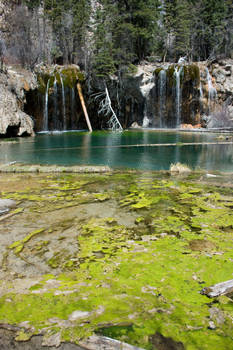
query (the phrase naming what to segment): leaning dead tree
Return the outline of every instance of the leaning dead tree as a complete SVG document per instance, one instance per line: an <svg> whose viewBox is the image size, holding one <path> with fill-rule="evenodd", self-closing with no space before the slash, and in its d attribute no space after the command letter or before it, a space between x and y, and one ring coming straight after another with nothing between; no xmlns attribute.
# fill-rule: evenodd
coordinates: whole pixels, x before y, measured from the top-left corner
<svg viewBox="0 0 233 350"><path fill-rule="evenodd" d="M83 96L81 84L78 81L77 85L77 89L81 103L81 104L84 114L87 124L89 131L91 132L93 131L92 128L89 117L87 111L84 98Z"/></svg>
<svg viewBox="0 0 233 350"><path fill-rule="evenodd" d="M99 105L98 115L102 114L109 118L108 123L109 128L114 131L122 131L123 129L112 107L111 102L111 101L107 87L108 86L105 86L105 90L106 91L95 94L95 99L101 99Z"/></svg>

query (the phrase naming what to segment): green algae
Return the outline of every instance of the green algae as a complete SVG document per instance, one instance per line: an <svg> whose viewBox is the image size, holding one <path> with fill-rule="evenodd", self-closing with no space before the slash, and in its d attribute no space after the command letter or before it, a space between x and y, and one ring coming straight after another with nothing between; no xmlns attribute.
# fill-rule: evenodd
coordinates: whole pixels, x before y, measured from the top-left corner
<svg viewBox="0 0 233 350"><path fill-rule="evenodd" d="M26 237L19 241L17 241L13 243L9 246L9 249L14 249L14 253L17 254L19 254L24 248L24 244L28 242L35 236L43 232L45 230L43 229L40 229L36 230L27 235Z"/></svg>
<svg viewBox="0 0 233 350"><path fill-rule="evenodd" d="M51 177L42 189L43 201L25 201L29 207L44 205L44 210L48 209L48 202L51 211L58 208L64 209L75 193L79 194L72 204L79 208L85 204L80 193L85 188L85 194L91 204L104 205L105 201L111 198L119 204L114 216L101 218L94 215L77 220L61 218L60 222L50 228L34 230L23 239L12 244L9 248L13 250L32 244L34 251L52 250L52 244L56 244L53 255L47 262L49 267L54 274L41 275L38 281L24 293L5 293L0 300L0 321L16 325L28 320L36 335L42 327L45 333L52 329L55 333L61 331L61 340L77 342L95 332L110 336L147 349L153 349L151 341L154 334L159 333L183 343L186 349L227 349L233 346L232 331L233 306L231 298L225 297L216 298L212 301L199 293L202 288L232 278L232 251L233 237L231 207L229 205L233 199L232 190L184 180L158 178L127 173L101 177L101 181L92 178L70 176L64 177ZM67 235L66 230L72 233L74 248L72 254L62 246L57 250L56 241L66 244ZM219 325L216 319L211 319L210 313L213 303L224 315L224 322ZM69 324L69 316L76 310L90 312L86 320L78 319ZM135 216L132 224L127 226L119 221L122 214L131 216L133 212ZM46 238L34 242L40 233L52 236L51 240ZM211 329L209 325L210 320L214 322L216 329ZM106 181L110 188L101 189ZM55 318L59 321L54 325L50 320ZM68 322L65 328L59 323ZM124 187L120 185L124 178Z"/></svg>

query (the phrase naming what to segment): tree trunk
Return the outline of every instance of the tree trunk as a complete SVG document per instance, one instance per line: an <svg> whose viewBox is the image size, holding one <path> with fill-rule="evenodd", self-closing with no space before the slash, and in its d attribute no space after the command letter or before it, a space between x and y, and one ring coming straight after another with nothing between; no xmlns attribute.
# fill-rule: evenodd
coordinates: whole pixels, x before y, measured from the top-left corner
<svg viewBox="0 0 233 350"><path fill-rule="evenodd" d="M82 92L82 88L80 83L78 81L77 86L77 88L78 92L82 107L85 117L88 127L89 131L91 132L93 131L92 128L89 118L86 107L84 99Z"/></svg>

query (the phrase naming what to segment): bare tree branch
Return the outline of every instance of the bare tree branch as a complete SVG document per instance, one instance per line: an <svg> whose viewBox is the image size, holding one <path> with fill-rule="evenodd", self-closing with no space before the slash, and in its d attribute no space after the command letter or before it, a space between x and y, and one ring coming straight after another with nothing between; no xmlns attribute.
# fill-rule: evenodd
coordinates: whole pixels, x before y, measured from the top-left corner
<svg viewBox="0 0 233 350"><path fill-rule="evenodd" d="M108 123L109 127L112 131L122 131L123 129L113 109L111 104L111 100L109 94L107 86L105 86L105 91L103 92L98 93L95 95L95 99L97 99L102 98L99 104L99 107L98 114L103 114L107 117L109 117Z"/></svg>

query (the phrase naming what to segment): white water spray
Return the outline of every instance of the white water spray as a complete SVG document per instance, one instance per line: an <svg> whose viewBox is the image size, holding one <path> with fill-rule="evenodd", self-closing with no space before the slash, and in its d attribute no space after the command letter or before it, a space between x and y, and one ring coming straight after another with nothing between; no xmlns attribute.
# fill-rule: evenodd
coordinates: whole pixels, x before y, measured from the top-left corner
<svg viewBox="0 0 233 350"><path fill-rule="evenodd" d="M54 130L56 128L57 118L57 84L56 75L55 75L53 88L54 92L54 105L53 120L53 126Z"/></svg>
<svg viewBox="0 0 233 350"><path fill-rule="evenodd" d="M175 89L175 102L176 120L176 127L178 127L180 126L181 118L181 85L180 76L182 72L182 67L178 67L180 66L176 67L175 68L174 74L176 82Z"/></svg>
<svg viewBox="0 0 233 350"><path fill-rule="evenodd" d="M159 73L159 126L160 128L164 127L164 113L166 101L166 72L165 70L161 70Z"/></svg>
<svg viewBox="0 0 233 350"><path fill-rule="evenodd" d="M47 83L45 95L44 113L43 125L43 129L44 131L48 131L48 98L49 90L50 78Z"/></svg>
<svg viewBox="0 0 233 350"><path fill-rule="evenodd" d="M208 102L209 114L211 111L212 103L216 100L217 96L217 92L215 88L213 86L212 82L212 78L207 67L206 68L206 75L208 86Z"/></svg>
<svg viewBox="0 0 233 350"><path fill-rule="evenodd" d="M61 73L60 75L61 84L62 90L62 98L63 114L63 130L66 130L67 129L66 122L66 112L65 97L65 92L63 79Z"/></svg>
<svg viewBox="0 0 233 350"><path fill-rule="evenodd" d="M74 122L75 118L75 91L73 87L71 89L71 115L72 125L72 129L77 127L77 125L75 125L75 120Z"/></svg>
<svg viewBox="0 0 233 350"><path fill-rule="evenodd" d="M203 99L203 91L202 84L200 81L199 93L200 91L200 99Z"/></svg>

